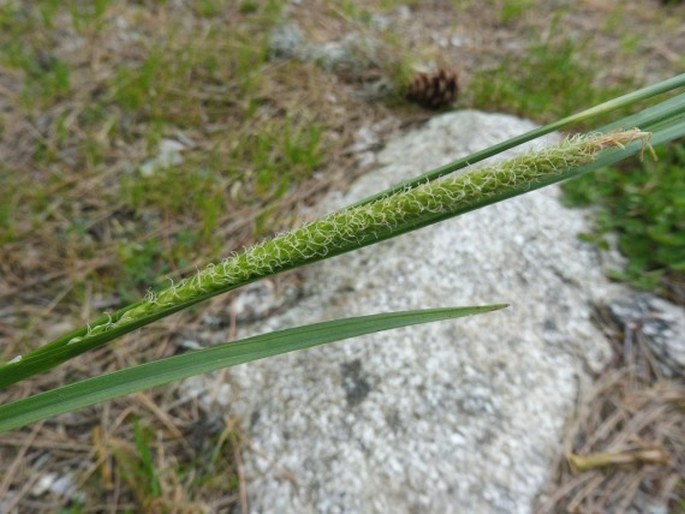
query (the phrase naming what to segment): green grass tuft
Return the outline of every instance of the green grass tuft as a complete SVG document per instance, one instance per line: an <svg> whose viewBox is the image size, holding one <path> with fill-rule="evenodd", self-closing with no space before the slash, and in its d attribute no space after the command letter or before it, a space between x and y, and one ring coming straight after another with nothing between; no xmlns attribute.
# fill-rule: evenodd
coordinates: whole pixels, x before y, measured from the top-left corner
<svg viewBox="0 0 685 514"><path fill-rule="evenodd" d="M567 205L582 206L594 205L598 207L594 231L581 237L607 248L605 236L610 233L617 233L620 252L629 260L624 270L611 272L611 277L631 284L642 289L661 291L663 276L685 276L685 144L681 143L658 149L658 162L647 160L641 164L634 162L618 167L610 167L568 182L563 185Z"/></svg>
<svg viewBox="0 0 685 514"><path fill-rule="evenodd" d="M569 115L584 107L595 105L629 91L634 88L635 84L620 84L609 87L601 87L593 85L601 65L591 58L591 53L579 43L569 40L558 42L544 41L531 47L525 55L518 55L502 60L496 69L480 69L474 76L469 87L473 94L471 107L491 112L507 112L544 122L549 122ZM583 55L583 63L578 60L578 55Z"/></svg>

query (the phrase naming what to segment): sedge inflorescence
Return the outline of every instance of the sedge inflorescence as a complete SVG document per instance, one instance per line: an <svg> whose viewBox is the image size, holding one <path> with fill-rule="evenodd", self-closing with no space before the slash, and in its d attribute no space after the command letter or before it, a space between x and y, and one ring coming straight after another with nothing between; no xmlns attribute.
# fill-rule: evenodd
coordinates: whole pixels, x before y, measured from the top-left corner
<svg viewBox="0 0 685 514"><path fill-rule="evenodd" d="M351 250L385 238L402 228L419 226L490 203L496 199L511 196L510 192L530 189L538 182L569 169L591 163L603 149L622 146L640 140L644 148L649 147L650 134L633 129L609 134L595 134L571 137L552 147L458 175L422 184L356 207L343 210L318 219L292 231L283 233L233 255L221 262L209 265L192 276L157 293L149 292L142 302L125 311L118 319L90 326L83 337L72 338L70 345L86 338L134 323L181 305L190 305L200 300L229 290L253 280Z"/></svg>

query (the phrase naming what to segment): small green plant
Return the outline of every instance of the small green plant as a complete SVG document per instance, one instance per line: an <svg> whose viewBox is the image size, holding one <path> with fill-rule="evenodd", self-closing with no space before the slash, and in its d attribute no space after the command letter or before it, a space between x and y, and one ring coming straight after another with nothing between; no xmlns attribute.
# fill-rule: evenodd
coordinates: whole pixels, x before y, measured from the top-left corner
<svg viewBox="0 0 685 514"><path fill-rule="evenodd" d="M0 204L0 243L9 243L16 237L15 228L17 221L15 218L16 204L21 186L19 182L9 169L0 164L0 179L3 183L5 188L5 192L7 200Z"/></svg>
<svg viewBox="0 0 685 514"><path fill-rule="evenodd" d="M500 18L501 22L506 24L515 21L521 17L527 12L529 11L533 4L532 0L505 0L501 7Z"/></svg>
<svg viewBox="0 0 685 514"><path fill-rule="evenodd" d="M624 270L615 270L610 273L613 278L629 282L639 288L660 290L664 275L685 275L685 144L681 143L658 149L659 160L639 162L632 161L599 170L594 174L578 178L563 185L566 204L578 206L596 206L594 233L582 235L585 239L599 243L603 248L608 246L604 238L609 233L617 233L619 248L628 261Z"/></svg>
<svg viewBox="0 0 685 514"><path fill-rule="evenodd" d="M253 14L259 11L259 4L252 0L242 0L239 9L241 14Z"/></svg>
<svg viewBox="0 0 685 514"><path fill-rule="evenodd" d="M569 40L558 41L546 40L532 46L524 56L513 55L509 58L501 60L496 68L479 70L472 80L469 88L473 93L472 107L486 111L509 112L527 117L548 121L571 114L578 105L592 105L605 101L631 89L633 84L623 84L607 88L593 86L593 80L596 74L594 62L585 55L583 63L578 60L579 50L580 42Z"/></svg>
<svg viewBox="0 0 685 514"><path fill-rule="evenodd" d="M162 276L169 271L169 266L163 261L164 252L158 240L148 240L140 243L130 242L123 242L119 245L117 255L119 261L122 265L126 280L119 284L119 293L130 302L139 294L141 288L143 290L156 280L156 277Z"/></svg>
<svg viewBox="0 0 685 514"><path fill-rule="evenodd" d="M206 17L216 16L220 12L221 6L221 2L218 0L201 0L195 3L198 5L196 7L197 11L201 16Z"/></svg>
<svg viewBox="0 0 685 514"><path fill-rule="evenodd" d="M73 27L78 32L84 33L96 31L102 27L104 17L112 0L95 0L84 5L79 4L75 2L70 2L68 6ZM44 9L43 13L47 12Z"/></svg>
<svg viewBox="0 0 685 514"><path fill-rule="evenodd" d="M145 506L147 511L152 511L148 509L162 494L162 489L158 472L155 466L151 445L153 434L151 428L143 427L137 419L134 423L134 435L135 449L122 445L115 445L112 449L117 469L136 496L138 504Z"/></svg>
<svg viewBox="0 0 685 514"><path fill-rule="evenodd" d="M151 50L138 69L130 69L129 66L122 66L117 73L115 89L114 100L126 111L135 112L144 107L148 110L151 100L160 94L152 88L158 78L157 75L163 73L162 51L156 48Z"/></svg>
<svg viewBox="0 0 685 514"><path fill-rule="evenodd" d="M78 502L74 502L73 504L68 507L64 508L59 511L58 510L58 514L83 514L84 510L83 511L83 506L79 503Z"/></svg>

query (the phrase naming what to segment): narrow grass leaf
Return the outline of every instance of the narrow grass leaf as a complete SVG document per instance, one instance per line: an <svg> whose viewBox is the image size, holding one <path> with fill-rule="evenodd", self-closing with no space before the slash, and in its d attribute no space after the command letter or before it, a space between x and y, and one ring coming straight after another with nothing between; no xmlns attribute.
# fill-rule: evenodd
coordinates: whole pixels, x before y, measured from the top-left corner
<svg viewBox="0 0 685 514"><path fill-rule="evenodd" d="M265 334L147 363L44 392L31 397L0 406L0 432L15 429L37 421L82 408L115 398L196 375L264 358L376 332L418 324L451 319L490 312L504 308L504 304L482 306L418 310L380 314L324 322Z"/></svg>

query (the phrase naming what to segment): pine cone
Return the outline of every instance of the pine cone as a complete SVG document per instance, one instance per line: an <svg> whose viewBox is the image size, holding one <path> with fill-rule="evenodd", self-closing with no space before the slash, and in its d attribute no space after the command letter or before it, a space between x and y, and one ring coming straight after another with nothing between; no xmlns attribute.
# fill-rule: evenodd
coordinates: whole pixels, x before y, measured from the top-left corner
<svg viewBox="0 0 685 514"><path fill-rule="evenodd" d="M455 72L446 70L441 68L437 72L427 73L418 73L413 80L408 89L406 95L407 99L425 107L433 109L437 109L449 105L455 101L459 92L457 75Z"/></svg>

